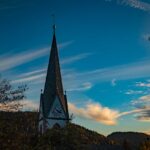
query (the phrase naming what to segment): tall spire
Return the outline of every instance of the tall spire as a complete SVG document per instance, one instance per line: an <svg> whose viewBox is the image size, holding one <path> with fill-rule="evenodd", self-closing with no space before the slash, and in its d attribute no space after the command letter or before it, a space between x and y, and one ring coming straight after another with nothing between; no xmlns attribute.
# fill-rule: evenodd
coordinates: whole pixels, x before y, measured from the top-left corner
<svg viewBox="0 0 150 150"><path fill-rule="evenodd" d="M56 37L55 32L56 28L55 23L55 19L53 15L53 35L51 48L50 55L47 72L45 84L44 91L41 91L40 103L39 116L39 130L42 134L43 133L49 128L55 127L56 126L63 127L68 123L69 119L69 115L67 102L67 98L66 93L64 94L63 88L61 75L60 68L58 51Z"/></svg>
<svg viewBox="0 0 150 150"><path fill-rule="evenodd" d="M66 115L68 115L67 108L68 110L66 100L64 94L61 75L60 69L59 58L57 44L55 32L55 23L53 26L53 37L51 49L49 62L48 66L46 79L45 86L43 94L44 106L44 113L46 117L48 115L52 105L54 101L56 96L58 96L62 105L63 108L66 113Z"/></svg>

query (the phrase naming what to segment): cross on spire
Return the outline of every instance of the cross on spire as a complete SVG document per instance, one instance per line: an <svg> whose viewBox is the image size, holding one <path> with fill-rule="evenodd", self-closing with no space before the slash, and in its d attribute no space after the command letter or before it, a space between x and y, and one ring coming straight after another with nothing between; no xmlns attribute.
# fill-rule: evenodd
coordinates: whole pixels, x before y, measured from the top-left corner
<svg viewBox="0 0 150 150"><path fill-rule="evenodd" d="M53 33L55 34L56 27L55 22L55 14L52 14L53 24Z"/></svg>

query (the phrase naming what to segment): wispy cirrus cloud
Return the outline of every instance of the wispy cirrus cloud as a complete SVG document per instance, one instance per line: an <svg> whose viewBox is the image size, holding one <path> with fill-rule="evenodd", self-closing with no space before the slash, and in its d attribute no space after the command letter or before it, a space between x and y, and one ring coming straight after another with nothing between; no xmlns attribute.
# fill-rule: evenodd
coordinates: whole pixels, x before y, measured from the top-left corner
<svg viewBox="0 0 150 150"><path fill-rule="evenodd" d="M135 88L138 88L138 90L134 89L135 90L131 89L128 90L124 93L127 95L139 95L137 94L147 95L149 93L150 89L150 80L145 80L147 81L137 82L135 84ZM140 98L140 99L144 98L144 96ZM134 102L136 102L135 100Z"/></svg>
<svg viewBox="0 0 150 150"><path fill-rule="evenodd" d="M61 49L62 49L74 43L74 40L70 40L72 41L68 41L58 44L58 48Z"/></svg>
<svg viewBox="0 0 150 150"><path fill-rule="evenodd" d="M44 49L25 51L27 52L22 52L18 54L8 54L4 56L6 57L1 57L0 70L1 71L3 71L16 67L28 62L29 62L38 58L46 55L48 51L48 48L42 48Z"/></svg>
<svg viewBox="0 0 150 150"><path fill-rule="evenodd" d="M143 94L144 92L141 90L131 90L131 89L125 92L126 96L127 95L139 94Z"/></svg>
<svg viewBox="0 0 150 150"><path fill-rule="evenodd" d="M145 95L140 97L136 100L131 101L131 104L135 106L139 106L138 103L139 104L143 104L144 106L145 108L145 105L149 103L150 105L150 95ZM141 108L141 106L144 107L142 105L140 105Z"/></svg>
<svg viewBox="0 0 150 150"><path fill-rule="evenodd" d="M142 121L150 121L150 95L145 95L140 97L136 100L131 101L131 104L136 108L138 108L136 109L140 111L135 115L137 116L135 116L137 120Z"/></svg>
<svg viewBox="0 0 150 150"><path fill-rule="evenodd" d="M143 0L106 0L104 1L109 2L116 1L117 4L127 6L138 9L145 11L148 11L149 13L150 9L150 3L142 1Z"/></svg>
<svg viewBox="0 0 150 150"><path fill-rule="evenodd" d="M143 122L150 122L150 107L149 110L145 110L141 112L141 113L136 116L136 119Z"/></svg>
<svg viewBox="0 0 150 150"><path fill-rule="evenodd" d="M50 51L50 47L46 47L44 48L38 49L36 49L32 50L34 49L24 51L19 53L14 54L12 53L8 53L4 54L1 56L0 57L1 61L0 66L0 71L5 71L16 67L21 65L32 61L42 57L48 55L49 51ZM73 43L73 41L69 41L62 43L58 44L58 46L60 49L65 47Z"/></svg>
<svg viewBox="0 0 150 150"><path fill-rule="evenodd" d="M79 89L84 87L82 86L88 87L84 85L86 84L84 83L89 83L92 85L96 84L100 82L112 81L114 79L119 81L121 80L125 80L136 79L146 77L150 77L150 62L149 60L145 60L143 61L137 62L129 64L116 66L112 67L105 68L88 71L80 72L82 71L79 72L74 69L67 69L67 71L66 73L64 69L63 72L62 77L63 77L65 89L69 90L68 91L72 89ZM44 75L41 75L41 69L37 70L34 70L28 73L25 73L25 75L32 75L21 79L28 81L31 81L36 79L38 80L42 79L43 80ZM75 57L74 55L75 59L71 60L71 62L69 57L67 61L66 60L63 62L68 63L73 62L73 60L76 61L77 61L76 56ZM77 58L83 59L83 57L86 57L90 54L81 54L81 58L78 54ZM125 94L131 94L131 92L133 93L133 91L129 91ZM141 83L140 85L146 86L145 84ZM18 81L21 81L19 77ZM33 74L33 73L37 73L38 74ZM44 72L42 73L47 73L45 72ZM23 75L22 75L20 76L25 76ZM149 85L149 84L147 85L148 87Z"/></svg>
<svg viewBox="0 0 150 150"><path fill-rule="evenodd" d="M36 81L38 81L44 78L45 78L46 74L45 73L41 73L41 74L34 75L26 77L21 78L16 80L12 80L11 82L12 84L21 83L29 83L27 82L34 83Z"/></svg>
<svg viewBox="0 0 150 150"><path fill-rule="evenodd" d="M66 91L85 91L91 89L93 85L91 84L93 83L88 82L86 82L80 85L76 84L72 85L72 88L70 85L70 88Z"/></svg>
<svg viewBox="0 0 150 150"><path fill-rule="evenodd" d="M74 56L62 59L60 63L63 65L64 64L69 64L76 61L84 59L91 55L91 53L85 53L81 54Z"/></svg>
<svg viewBox="0 0 150 150"><path fill-rule="evenodd" d="M41 69L30 71L31 72L26 72L22 74L17 77L19 79L11 81L11 83L15 84L18 83L28 82L33 83L42 83L38 81L41 80L42 82L45 78L46 74L46 69L44 68L45 69ZM90 55L89 53L83 53L85 54L81 54L66 58L65 58L61 60L61 64L64 64L62 65L73 63L80 60L84 59ZM81 87L76 87L78 86L74 87L72 85L72 91L73 89L76 90L81 90L90 89L92 85L88 82L84 82L86 83L83 83ZM68 74L65 75L68 76ZM36 82L37 81L39 82Z"/></svg>
<svg viewBox="0 0 150 150"><path fill-rule="evenodd" d="M124 65L120 65L112 67L105 68L88 71L82 72L76 72L74 71L69 73L69 76L65 76L62 78L66 81L67 85L70 84L79 83L81 84L85 82L98 83L100 82L111 81L114 79L121 80L125 80L136 79L145 77L149 77L150 75L150 61L148 60L143 60L145 61L141 61L129 64Z"/></svg>
<svg viewBox="0 0 150 150"><path fill-rule="evenodd" d="M30 76L39 74L47 72L46 71L46 69L37 69L39 70L35 70L28 72L24 73L16 77L22 78L23 77L30 77Z"/></svg>
<svg viewBox="0 0 150 150"><path fill-rule="evenodd" d="M138 87L145 87L150 88L150 82L148 81L146 82L137 82L136 85Z"/></svg>
<svg viewBox="0 0 150 150"><path fill-rule="evenodd" d="M150 110L150 108L140 108L131 110L128 111L122 112L118 114L117 118L119 118L126 115L135 114L139 114L143 112L148 111Z"/></svg>

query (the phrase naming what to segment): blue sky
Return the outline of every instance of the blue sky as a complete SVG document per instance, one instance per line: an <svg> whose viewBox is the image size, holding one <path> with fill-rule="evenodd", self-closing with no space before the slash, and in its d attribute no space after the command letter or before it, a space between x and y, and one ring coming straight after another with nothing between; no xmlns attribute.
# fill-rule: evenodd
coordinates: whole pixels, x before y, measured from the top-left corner
<svg viewBox="0 0 150 150"><path fill-rule="evenodd" d="M73 113L75 117L73 121L86 127L106 135L115 131L129 131L150 132L149 125L150 127L150 39L150 0L136 0L88 0L84 1L74 0L63 0L59 1L45 0L44 1L38 0L25 1L21 0L0 0L0 72L2 76L10 79L14 86L21 84L27 83L29 87L27 94L26 107L31 109L35 109L39 106L40 92L44 85L46 71L49 56L52 37L52 19L51 15L54 13L56 17L56 33L59 50L61 69L64 87L67 91L70 113Z"/></svg>

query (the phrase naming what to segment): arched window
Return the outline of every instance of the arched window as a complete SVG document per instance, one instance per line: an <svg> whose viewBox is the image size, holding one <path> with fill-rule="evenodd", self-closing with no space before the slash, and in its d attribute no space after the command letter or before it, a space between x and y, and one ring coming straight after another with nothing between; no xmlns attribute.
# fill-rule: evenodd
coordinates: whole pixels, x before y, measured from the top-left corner
<svg viewBox="0 0 150 150"><path fill-rule="evenodd" d="M59 129L60 127L61 126L57 123L55 124L54 124L53 128Z"/></svg>

